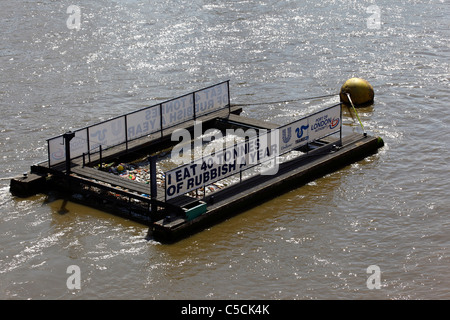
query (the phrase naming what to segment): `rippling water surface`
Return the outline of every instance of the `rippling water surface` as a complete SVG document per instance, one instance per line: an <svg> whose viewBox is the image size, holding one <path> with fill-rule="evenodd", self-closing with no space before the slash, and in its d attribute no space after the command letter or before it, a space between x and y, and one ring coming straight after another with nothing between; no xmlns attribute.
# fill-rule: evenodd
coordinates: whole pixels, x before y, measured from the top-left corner
<svg viewBox="0 0 450 320"><path fill-rule="evenodd" d="M3 0L0 12L0 151L0 299L408 299L449 299L450 203L448 189L450 185L448 139L450 133L449 44L449 2L436 0L395 1L376 0L380 24L379 29L371 25L375 1L265 1L183 1L104 0L92 1L48 1ZM256 103L290 100L337 93L344 81L355 76L367 79L375 88L375 104L358 112L367 131L384 139L385 147L376 154L172 245L143 240L147 231L145 226L76 204L39 195L24 199L13 197L9 191L9 178L29 170L30 166L47 158L46 139L63 133L225 80L230 79L232 103L252 103L244 108L244 115L281 124L339 101L337 97L260 105ZM69 290L66 284L69 265L78 265L81 271L81 290ZM381 288L369 290L367 267L377 265L381 272ZM362 131L352 113L344 112L345 132ZM80 29L71 29L74 25L67 10L72 4L80 8Z"/></svg>

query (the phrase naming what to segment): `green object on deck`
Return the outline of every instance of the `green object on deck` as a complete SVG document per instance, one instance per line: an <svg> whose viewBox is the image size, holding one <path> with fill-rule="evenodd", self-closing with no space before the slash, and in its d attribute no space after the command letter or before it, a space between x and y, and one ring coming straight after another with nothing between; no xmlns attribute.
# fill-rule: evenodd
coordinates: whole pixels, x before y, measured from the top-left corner
<svg viewBox="0 0 450 320"><path fill-rule="evenodd" d="M201 201L197 202L196 202L188 206L183 208L183 209L185 212L187 220L190 221L206 212L207 208L206 203Z"/></svg>

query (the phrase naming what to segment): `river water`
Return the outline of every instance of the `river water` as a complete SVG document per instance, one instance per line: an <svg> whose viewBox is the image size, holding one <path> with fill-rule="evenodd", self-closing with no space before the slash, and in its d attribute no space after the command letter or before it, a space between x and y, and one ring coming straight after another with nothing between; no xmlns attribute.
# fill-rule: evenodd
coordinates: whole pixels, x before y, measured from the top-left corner
<svg viewBox="0 0 450 320"><path fill-rule="evenodd" d="M238 0L231 1L183 0L49 1L2 0L0 15L0 151L0 299L450 299L450 237L449 156L448 139L450 132L449 2L436 0L365 1L313 0L298 1ZM232 104L247 104L242 115L281 124L338 102L338 96L308 100L299 99L337 93L344 82L351 77L363 77L375 87L375 105L358 111L366 132L382 137L386 144L377 154L335 172L172 245L145 240L146 226L70 202L65 205L66 213L62 215L63 200L50 199L41 194L25 199L11 196L8 178L26 173L33 164L47 159L46 139L229 79ZM354 114L346 110L344 122L345 132L362 132ZM69 265L80 269L80 290L67 285ZM257 104L295 99L289 103Z"/></svg>

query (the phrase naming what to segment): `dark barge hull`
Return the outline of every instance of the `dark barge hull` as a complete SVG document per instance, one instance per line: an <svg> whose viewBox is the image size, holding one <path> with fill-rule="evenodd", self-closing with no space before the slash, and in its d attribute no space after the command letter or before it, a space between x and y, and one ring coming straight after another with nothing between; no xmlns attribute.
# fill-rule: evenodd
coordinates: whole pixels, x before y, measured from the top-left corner
<svg viewBox="0 0 450 320"><path fill-rule="evenodd" d="M279 165L279 170L276 175L268 176L261 175L245 180L238 184L217 192L210 196L205 197L204 201L208 204L207 212L189 221L185 219L176 219L172 220L164 219L154 222L149 231L153 239L163 242L174 242L225 219L301 186L316 179L375 153L384 145L382 138L369 136L362 134L352 134L342 139L342 145L339 145L339 139L326 141L323 146L318 147L304 155Z"/></svg>

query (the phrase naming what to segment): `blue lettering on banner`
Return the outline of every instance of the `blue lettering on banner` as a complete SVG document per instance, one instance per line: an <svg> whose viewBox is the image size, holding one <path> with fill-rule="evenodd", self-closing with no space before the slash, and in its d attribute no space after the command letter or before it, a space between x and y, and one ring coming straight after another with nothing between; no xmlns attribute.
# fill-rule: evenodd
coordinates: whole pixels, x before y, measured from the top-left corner
<svg viewBox="0 0 450 320"><path fill-rule="evenodd" d="M114 145L119 144L125 141L125 121L124 117L118 118L106 121L90 127L89 136L90 145L91 149L96 148L100 145L104 147L109 147Z"/></svg>
<svg viewBox="0 0 450 320"><path fill-rule="evenodd" d="M289 143L289 142L291 138L291 127L289 127L282 130L282 139L284 143Z"/></svg>
<svg viewBox="0 0 450 320"><path fill-rule="evenodd" d="M281 134L280 147L279 153L283 153L299 147L303 144L308 141L309 137L308 132L309 126L307 120L307 118L303 118L284 126L281 130Z"/></svg>
<svg viewBox="0 0 450 320"><path fill-rule="evenodd" d="M166 128L176 124L193 118L193 94L178 98L174 100L169 101L162 104L162 123L164 128Z"/></svg>
<svg viewBox="0 0 450 320"><path fill-rule="evenodd" d="M316 123L311 126L311 129L316 131L317 132L326 128L332 129L336 128L339 124L340 120L339 118L331 118L327 115L325 115L321 117L317 119L316 118Z"/></svg>
<svg viewBox="0 0 450 320"><path fill-rule="evenodd" d="M295 130L297 135L297 139L298 137L299 139L303 137L304 131L305 129L306 131L309 127L309 125L305 125L307 126L301 126L300 128L296 128L296 130Z"/></svg>
<svg viewBox="0 0 450 320"><path fill-rule="evenodd" d="M114 121L116 122L112 122L111 126L111 130L114 136L118 136L118 135L122 134L122 133L124 129L122 127L122 122L120 121L118 122Z"/></svg>
<svg viewBox="0 0 450 320"><path fill-rule="evenodd" d="M313 130L317 132L322 130L326 128L331 122L331 119L328 118L327 115L317 118L316 123L315 123L311 126L311 130Z"/></svg>
<svg viewBox="0 0 450 320"><path fill-rule="evenodd" d="M309 135L305 135L304 137L304 133L308 130L309 126L310 125L305 125L307 126L301 126L300 128L296 128L296 132L298 140L297 138L295 141L295 142L297 145L302 142L310 140L309 139Z"/></svg>
<svg viewBox="0 0 450 320"><path fill-rule="evenodd" d="M217 110L221 109L227 106L229 102L228 95L228 84L229 83L225 82L212 87L201 90L195 93L195 109L196 115L203 115L211 112Z"/></svg>
<svg viewBox="0 0 450 320"><path fill-rule="evenodd" d="M107 129L102 129L104 130L98 130L90 134L91 137L93 138L97 138L97 141L101 142L105 140L106 136Z"/></svg>
<svg viewBox="0 0 450 320"><path fill-rule="evenodd" d="M310 140L315 140L328 135L332 134L338 130L341 123L341 118L340 114L341 112L340 105L336 105L313 115L309 119L310 128L309 132Z"/></svg>
<svg viewBox="0 0 450 320"><path fill-rule="evenodd" d="M151 119L159 117L159 108L155 107L154 107L145 111L145 120L151 120Z"/></svg>
<svg viewBox="0 0 450 320"><path fill-rule="evenodd" d="M127 115L127 139L129 140L145 136L160 130L160 121L161 123L159 112L161 106L157 105L144 110Z"/></svg>

